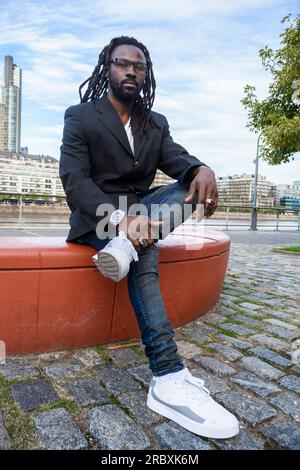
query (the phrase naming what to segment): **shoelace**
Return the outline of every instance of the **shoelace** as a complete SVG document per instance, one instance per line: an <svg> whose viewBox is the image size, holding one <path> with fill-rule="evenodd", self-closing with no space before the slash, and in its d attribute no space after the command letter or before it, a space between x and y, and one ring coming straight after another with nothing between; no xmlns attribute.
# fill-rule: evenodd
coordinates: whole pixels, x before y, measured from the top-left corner
<svg viewBox="0 0 300 470"><path fill-rule="evenodd" d="M201 379L191 376L193 375L188 375L183 379L185 380L176 381L179 385L182 390L192 401L195 401L201 404L204 403L210 399L210 393L209 391L204 385L205 382ZM188 387L185 386L185 382L187 382L199 389L202 393L202 396L196 395L196 393L191 391Z"/></svg>

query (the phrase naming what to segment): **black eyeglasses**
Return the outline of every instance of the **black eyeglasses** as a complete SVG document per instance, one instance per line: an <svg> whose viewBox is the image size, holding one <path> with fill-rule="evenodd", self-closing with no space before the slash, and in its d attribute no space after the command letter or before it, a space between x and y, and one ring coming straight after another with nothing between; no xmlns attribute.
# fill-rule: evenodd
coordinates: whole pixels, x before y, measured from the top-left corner
<svg viewBox="0 0 300 470"><path fill-rule="evenodd" d="M115 58L111 60L110 60L109 64L113 63L116 66L122 70L129 70L130 66L132 66L136 72L146 72L147 68L147 64L142 62L136 62L121 58Z"/></svg>

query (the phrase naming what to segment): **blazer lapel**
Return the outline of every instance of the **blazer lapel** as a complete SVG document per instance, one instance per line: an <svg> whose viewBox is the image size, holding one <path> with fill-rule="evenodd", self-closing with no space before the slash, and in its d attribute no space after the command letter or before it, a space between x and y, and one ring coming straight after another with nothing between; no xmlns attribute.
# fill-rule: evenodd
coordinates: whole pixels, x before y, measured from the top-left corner
<svg viewBox="0 0 300 470"><path fill-rule="evenodd" d="M147 139L145 135L140 133L133 129L132 128L134 140L134 151L135 160L139 159L141 153L144 147L147 140Z"/></svg>
<svg viewBox="0 0 300 470"><path fill-rule="evenodd" d="M95 99L95 107L99 114L99 118L109 131L117 138L120 143L129 154L133 158L135 158L131 150L127 135L121 120L119 117L117 112L112 105L108 99L106 95L99 99Z"/></svg>

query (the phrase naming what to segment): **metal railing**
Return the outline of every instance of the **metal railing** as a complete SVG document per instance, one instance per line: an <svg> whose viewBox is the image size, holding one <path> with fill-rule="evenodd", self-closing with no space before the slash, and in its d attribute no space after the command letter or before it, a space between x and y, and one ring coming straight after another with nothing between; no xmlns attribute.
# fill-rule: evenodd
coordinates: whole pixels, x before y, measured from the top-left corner
<svg viewBox="0 0 300 470"><path fill-rule="evenodd" d="M4 206L11 207L13 204L19 208L17 220L2 222L0 213L0 224L25 226L27 223L23 217L24 206L28 206L28 201L32 201L33 204L36 203L37 207L61 206L61 202L56 200L65 201L66 197L59 195L54 195L36 194L32 195L17 193L8 193L0 192L0 202L0 206ZM247 226L246 219L242 218L249 214L249 230L252 230L253 206L227 205L219 205L218 210L223 209L224 219L218 223L220 212L218 212L218 218L206 219L205 224L206 226L224 227L226 231L233 227L243 227ZM300 231L300 208L282 208L261 206L255 208L256 215L261 214L268 215L273 214L276 216L272 219L268 218L268 224L264 224L262 219L259 222L259 228L270 227L270 222L274 223L274 230L280 230L280 216L290 212L297 216L295 223L295 229ZM50 225L60 225L68 223L68 217L66 214L66 221L51 221ZM47 224L47 221L42 220L30 221L30 224L37 225ZM15 204L5 203L1 199L4 195L9 200L14 200ZM238 220L234 218L234 214L239 215L243 222L238 224ZM45 201L45 197L53 199L51 201ZM33 197L41 199L33 201Z"/></svg>
<svg viewBox="0 0 300 470"><path fill-rule="evenodd" d="M259 214L263 216L267 216L266 220L269 222L268 224L264 223L263 217L259 222L259 228L270 227L270 223L274 223L274 230L278 231L280 228L280 222L284 221L279 219L281 215L285 215L286 213L295 215L297 219L291 222L295 222L295 229L300 231L300 208L283 208L263 206L257 207L255 209L255 217L256 221L255 228L253 228L253 206L242 206L238 205L234 206L222 205L218 205L218 209L224 209L224 215L225 221L219 224L214 222L215 223L209 224L209 218L205 225L220 226L224 226L225 230L229 230L229 227L245 227L246 223L236 223L236 219L234 217L230 218L234 214L241 216L249 215L249 230L257 230L257 219ZM271 219L268 216L274 214L275 217ZM285 220L285 222L289 222L288 220ZM239 209L242 212L238 212ZM245 210L250 212L244 212Z"/></svg>

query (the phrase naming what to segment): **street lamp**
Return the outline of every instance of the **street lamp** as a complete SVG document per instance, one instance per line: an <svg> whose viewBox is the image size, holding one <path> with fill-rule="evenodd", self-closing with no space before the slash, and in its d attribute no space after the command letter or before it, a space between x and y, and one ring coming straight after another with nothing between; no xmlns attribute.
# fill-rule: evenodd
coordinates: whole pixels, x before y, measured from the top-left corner
<svg viewBox="0 0 300 470"><path fill-rule="evenodd" d="M257 230L257 196L258 178L258 174L259 152L259 144L262 133L260 133L257 140L257 144L256 159L254 160L255 166L255 175L253 193L253 203L251 215L251 225L250 230Z"/></svg>

